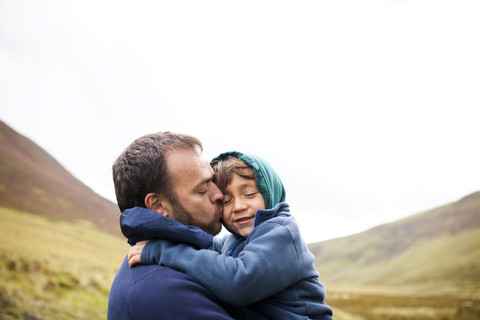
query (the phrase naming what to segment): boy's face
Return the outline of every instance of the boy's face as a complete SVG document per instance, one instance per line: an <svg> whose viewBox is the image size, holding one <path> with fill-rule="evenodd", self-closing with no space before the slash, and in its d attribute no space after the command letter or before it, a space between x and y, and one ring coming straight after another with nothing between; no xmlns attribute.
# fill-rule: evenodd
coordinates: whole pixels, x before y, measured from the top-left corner
<svg viewBox="0 0 480 320"><path fill-rule="evenodd" d="M234 232L244 237L248 236L254 227L256 212L261 209L265 209L265 201L258 189L254 179L246 179L240 176L233 174L230 184L225 188L225 196L223 202L223 221L230 231Z"/></svg>

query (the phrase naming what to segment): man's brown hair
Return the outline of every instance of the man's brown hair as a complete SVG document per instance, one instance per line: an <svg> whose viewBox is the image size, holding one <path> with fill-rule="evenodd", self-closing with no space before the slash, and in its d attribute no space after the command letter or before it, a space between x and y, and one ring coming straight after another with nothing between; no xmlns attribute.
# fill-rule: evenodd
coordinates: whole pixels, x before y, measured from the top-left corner
<svg viewBox="0 0 480 320"><path fill-rule="evenodd" d="M116 159L112 167L114 185L117 201L120 211L137 206L141 207L145 207L145 198L148 193L159 193L171 200L175 200L175 195L173 191L165 157L168 152L172 150L185 149L195 149L202 153L203 147L201 143L197 138L187 135L168 132L157 132L159 133L149 134L137 139L123 151L121 155Z"/></svg>

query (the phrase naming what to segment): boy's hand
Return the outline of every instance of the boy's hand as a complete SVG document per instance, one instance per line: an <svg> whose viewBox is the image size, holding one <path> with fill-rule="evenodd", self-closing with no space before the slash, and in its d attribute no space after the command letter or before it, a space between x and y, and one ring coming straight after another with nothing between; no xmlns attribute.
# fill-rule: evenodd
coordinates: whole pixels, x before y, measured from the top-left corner
<svg viewBox="0 0 480 320"><path fill-rule="evenodd" d="M148 241L148 240L144 241L140 241L135 244L130 250L128 254L128 262L130 267L133 267L135 264L140 263L141 263L141 253L145 245Z"/></svg>

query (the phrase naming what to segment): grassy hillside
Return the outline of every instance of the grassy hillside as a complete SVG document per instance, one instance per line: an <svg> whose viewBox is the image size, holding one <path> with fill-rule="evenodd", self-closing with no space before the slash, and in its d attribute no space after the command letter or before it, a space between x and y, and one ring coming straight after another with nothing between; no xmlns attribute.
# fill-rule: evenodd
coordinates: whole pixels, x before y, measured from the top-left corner
<svg viewBox="0 0 480 320"><path fill-rule="evenodd" d="M87 221L70 222L53 220L40 216L0 207L0 319L105 319L110 286L121 262L128 251L126 241L103 232Z"/></svg>
<svg viewBox="0 0 480 320"><path fill-rule="evenodd" d="M105 319L110 287L117 270L128 250L127 242L120 234L118 209L115 204L99 196L69 173L54 159L29 139L20 135L0 121L0 320L23 319ZM392 319L439 320L463 320L480 319L480 191L458 201L390 224L383 225L353 236L312 244L310 248L316 257L316 265L327 288L327 303L333 307L336 320L381 320Z"/></svg>
<svg viewBox="0 0 480 320"><path fill-rule="evenodd" d="M311 244L310 248L316 257L316 264L322 282L327 286L327 303L333 307L336 320L385 320L389 319L418 320L465 320L480 319L480 192L476 192L456 202L391 223L379 226L358 234L342 238Z"/></svg>
<svg viewBox="0 0 480 320"><path fill-rule="evenodd" d="M0 206L7 207L66 221L88 220L101 229L116 235L121 236L118 220L120 214L117 205L101 197L74 177L53 158L32 141L14 131L4 123L0 121Z"/></svg>
<svg viewBox="0 0 480 320"><path fill-rule="evenodd" d="M327 303L333 307L335 320L473 320L480 319L480 300L462 297L447 295L431 295L417 294L413 292L406 294L394 293L396 294L387 294L379 292L373 293L365 291L333 291L327 298Z"/></svg>
<svg viewBox="0 0 480 320"><path fill-rule="evenodd" d="M40 216L0 207L0 320L25 319L106 319L106 314L109 290L116 272L128 249L126 241L100 231L89 222L80 222L74 223L54 220ZM476 299L444 295L431 297L424 295L402 295L400 291L393 295L389 295L369 292L366 288L351 290L347 287L340 291L332 287L327 281L327 302L333 307L336 320L381 320L392 319L439 320L468 320L480 318L480 302Z"/></svg>
<svg viewBox="0 0 480 320"><path fill-rule="evenodd" d="M447 293L474 296L480 296L480 191L458 201L399 221L374 228L359 234L309 245L316 258L316 265L322 276L323 281L335 287L390 288L394 291L403 290L413 290L426 293Z"/></svg>

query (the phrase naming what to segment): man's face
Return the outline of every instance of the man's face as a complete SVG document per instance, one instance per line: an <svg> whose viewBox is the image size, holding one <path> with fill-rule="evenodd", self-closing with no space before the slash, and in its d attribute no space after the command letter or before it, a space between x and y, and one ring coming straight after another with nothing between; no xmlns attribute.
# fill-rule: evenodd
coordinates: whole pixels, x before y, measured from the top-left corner
<svg viewBox="0 0 480 320"><path fill-rule="evenodd" d="M216 185L212 182L213 176L213 171L209 164L196 149L181 149L170 151L166 157L167 169L171 178L171 183L176 199L172 201L169 209L170 217L186 225L191 225L196 226L211 234L216 235L221 231L222 206L223 194Z"/></svg>

